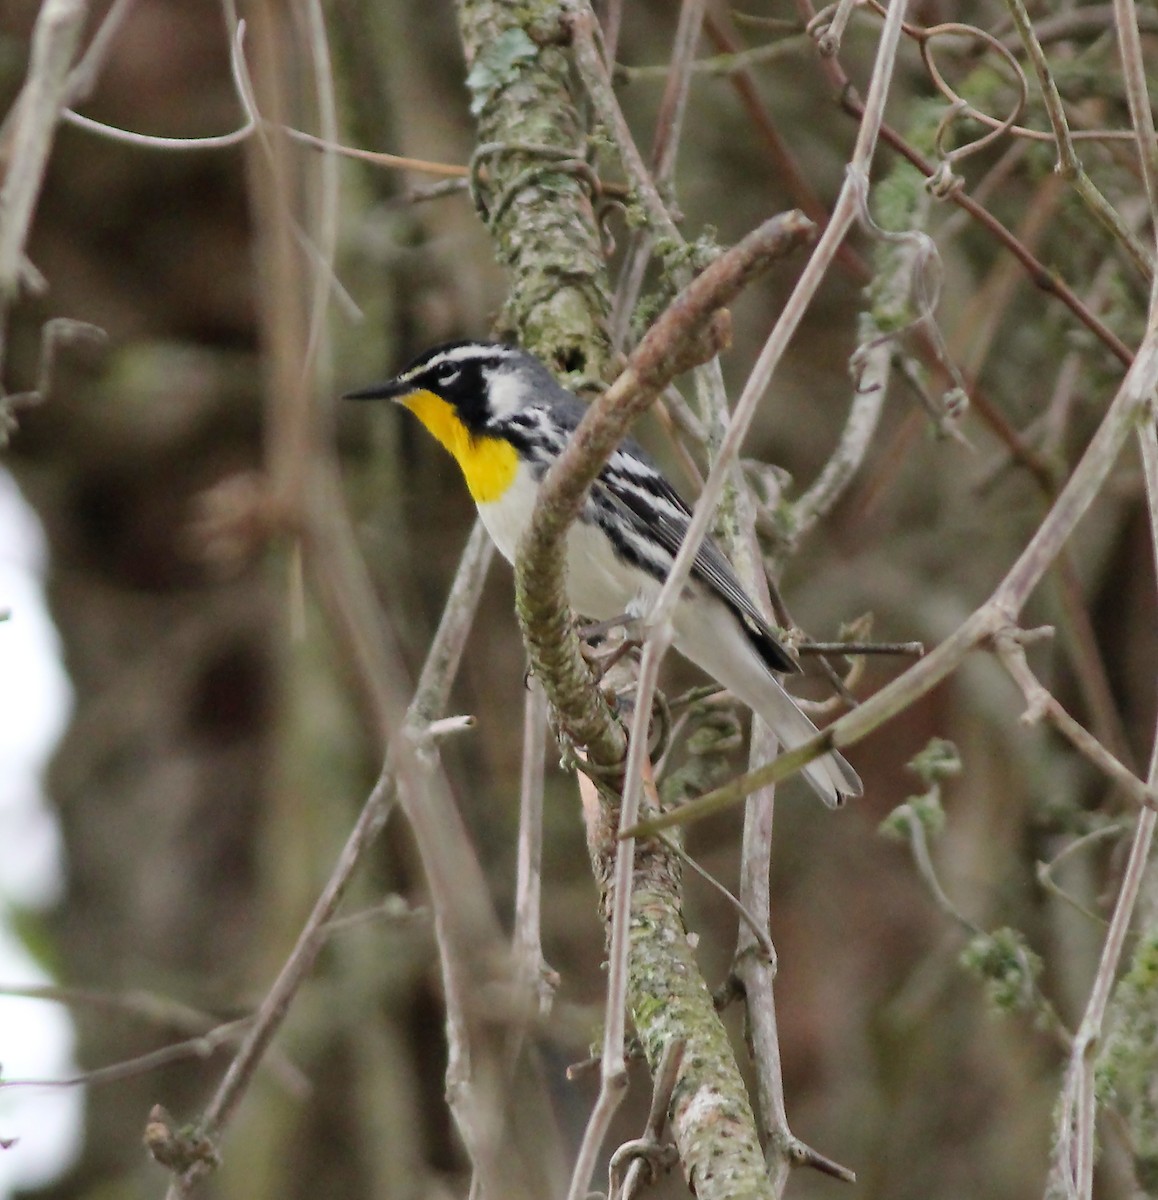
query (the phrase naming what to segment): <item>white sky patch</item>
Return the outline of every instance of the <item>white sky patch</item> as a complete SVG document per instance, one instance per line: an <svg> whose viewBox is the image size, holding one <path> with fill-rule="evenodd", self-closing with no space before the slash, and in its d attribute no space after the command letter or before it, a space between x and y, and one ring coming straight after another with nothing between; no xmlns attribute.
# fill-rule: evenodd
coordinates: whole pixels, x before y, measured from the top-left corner
<svg viewBox="0 0 1158 1200"><path fill-rule="evenodd" d="M58 900L64 880L59 827L42 794L40 778L70 713L71 691L61 660L60 643L45 606L42 582L46 553L41 527L8 474L0 470L0 612L7 610L7 619L0 621L0 986L52 983L9 926L12 908L43 908ZM0 1087L0 1140L14 1142L8 1149L0 1149L0 1200L17 1190L47 1184L75 1159L80 1141L83 1104L81 1089ZM73 1028L66 1010L52 1003L0 996L0 1080L65 1078L77 1072L72 1060Z"/></svg>

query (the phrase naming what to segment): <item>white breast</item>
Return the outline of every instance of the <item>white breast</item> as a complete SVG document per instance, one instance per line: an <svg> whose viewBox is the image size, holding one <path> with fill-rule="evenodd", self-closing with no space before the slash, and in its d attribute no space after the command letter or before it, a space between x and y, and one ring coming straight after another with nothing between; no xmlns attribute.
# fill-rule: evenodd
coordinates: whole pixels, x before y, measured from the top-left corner
<svg viewBox="0 0 1158 1200"><path fill-rule="evenodd" d="M513 565L519 540L526 528L533 510L537 488L531 472L525 463L520 463L513 482L497 501L477 504L479 513L485 527L500 553Z"/></svg>
<svg viewBox="0 0 1158 1200"><path fill-rule="evenodd" d="M658 591L658 585L615 557L604 535L594 527L575 521L568 533L567 556L568 595L573 608L582 615L597 620L609 619L640 608L640 600L647 607ZM521 463L514 481L499 500L477 505L481 519L500 553L513 565L520 539L527 528L538 488L530 471Z"/></svg>

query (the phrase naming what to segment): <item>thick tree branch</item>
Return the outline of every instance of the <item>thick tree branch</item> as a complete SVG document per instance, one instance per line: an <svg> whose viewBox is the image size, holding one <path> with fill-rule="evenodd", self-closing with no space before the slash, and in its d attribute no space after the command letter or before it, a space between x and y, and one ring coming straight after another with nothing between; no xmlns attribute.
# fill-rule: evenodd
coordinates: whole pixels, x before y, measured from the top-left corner
<svg viewBox="0 0 1158 1200"><path fill-rule="evenodd" d="M598 372L606 360L604 287L598 237L578 156L578 124L565 88L565 66L556 47L547 45L556 9L542 4L531 13L471 2L459 5L483 143L475 159L488 165L484 215L514 278L506 316L524 344L558 367ZM617 844L618 807L588 787L589 840L598 876L606 881L611 944L602 1090L572 1177L572 1195L585 1195L595 1157L625 1085L623 1054L625 1004L629 1002L655 1070L672 1038L699 1024L685 1004L672 1005L670 979L678 976L697 992L716 1031L716 1052L684 1066L677 1088L699 1102L675 1106L682 1115L679 1140L685 1169L703 1196L735 1195L738 1182L745 1194L764 1195L768 1184L748 1102L731 1051L683 935L677 887L658 898L646 879L665 875L678 882L678 861L660 847ZM563 546L591 482L632 421L674 375L716 353L727 337L728 317L721 310L753 276L811 232L810 223L793 213L768 224L719 259L678 298L638 350L613 388L596 402L569 449L548 479L516 573L518 607L536 673L570 737L594 766L622 770L627 741L579 653L565 591ZM727 1106L736 1106L734 1137L723 1155L712 1117L696 1118L729 1062L733 1087L727 1091ZM657 913L646 938L630 921L636 895L650 895ZM644 764L637 761L623 799L623 816L634 819ZM587 30L586 50L594 46L589 8L570 15ZM646 736L634 738L634 758L645 756ZM646 733L646 710L635 721ZM663 1028L654 1019L660 1009L666 1014ZM654 652L644 674L659 664Z"/></svg>
<svg viewBox="0 0 1158 1200"><path fill-rule="evenodd" d="M633 1020L650 1064L658 1065L665 1047L678 1038L685 1041L684 1068L674 1090L669 1118L687 1180L697 1197L756 1196L770 1195L764 1160L757 1140L751 1136L756 1124L727 1034L698 967L683 924L679 866L674 854L641 855L632 882L630 937L633 948L628 988ZM721 1143L730 1143L729 1155L720 1155ZM604 834L614 839L614 828Z"/></svg>
<svg viewBox="0 0 1158 1200"><path fill-rule="evenodd" d="M561 44L560 6L552 0L513 5L480 0L458 0L459 25L469 70L467 82L477 120L478 147L474 157L474 194L501 260L510 268L510 290L503 312L502 324L517 333L520 343L559 369L598 378L604 374L608 352L606 321L609 305L602 246L592 204L593 173L588 166L583 128L570 87L568 55ZM485 185L477 168L485 166Z"/></svg>

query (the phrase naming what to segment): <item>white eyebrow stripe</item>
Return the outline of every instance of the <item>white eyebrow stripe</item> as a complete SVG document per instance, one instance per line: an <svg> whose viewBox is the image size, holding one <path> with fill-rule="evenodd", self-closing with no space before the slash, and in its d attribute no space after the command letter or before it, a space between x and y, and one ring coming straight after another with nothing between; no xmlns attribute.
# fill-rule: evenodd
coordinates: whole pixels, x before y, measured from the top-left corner
<svg viewBox="0 0 1158 1200"><path fill-rule="evenodd" d="M444 360L456 362L475 359L484 360L492 358L507 359L519 353L516 348L500 344L489 344L484 347L468 344L463 346L452 347L438 356L439 361Z"/></svg>
<svg viewBox="0 0 1158 1200"><path fill-rule="evenodd" d="M518 352L515 348L501 345L488 346L484 349L470 344L451 348L421 362L398 377L401 382L406 382L412 378L446 365L458 365L466 362L495 363L505 362L515 356Z"/></svg>

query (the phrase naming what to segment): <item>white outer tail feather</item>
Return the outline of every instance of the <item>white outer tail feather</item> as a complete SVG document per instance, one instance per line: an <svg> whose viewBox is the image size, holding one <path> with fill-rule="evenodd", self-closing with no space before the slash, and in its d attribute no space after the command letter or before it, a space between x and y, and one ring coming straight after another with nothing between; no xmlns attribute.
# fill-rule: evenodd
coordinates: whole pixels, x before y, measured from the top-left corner
<svg viewBox="0 0 1158 1200"><path fill-rule="evenodd" d="M827 806L834 808L842 806L847 800L862 795L863 787L859 777L846 760L838 752L831 752L807 764L800 772ZM792 749L813 737L819 731L774 678L769 678L773 691L764 697L765 703L758 708L754 702L750 706L773 731L787 749Z"/></svg>
<svg viewBox="0 0 1158 1200"><path fill-rule="evenodd" d="M674 648L727 688L763 720L789 750L816 736L818 731L761 660L731 612L720 602L678 605L674 622ZM800 772L828 807L840 807L847 799L861 795L864 787L855 771L840 754L834 751L808 763Z"/></svg>

